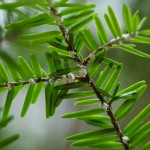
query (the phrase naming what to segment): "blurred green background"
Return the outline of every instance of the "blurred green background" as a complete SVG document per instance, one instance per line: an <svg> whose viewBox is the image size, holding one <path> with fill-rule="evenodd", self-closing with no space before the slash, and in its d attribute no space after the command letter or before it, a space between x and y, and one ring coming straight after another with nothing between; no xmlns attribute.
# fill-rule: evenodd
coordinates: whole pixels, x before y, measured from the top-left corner
<svg viewBox="0 0 150 150"><path fill-rule="evenodd" d="M14 121L1 133L3 134L10 135L14 133L20 133L20 139L2 150L88 150L88 148L72 148L71 143L64 140L65 137L78 132L86 131L89 129L94 129L94 128L76 120L69 120L61 119L61 116L66 113L69 112L82 109L82 107L73 106L73 101L64 101L60 107L59 107L55 116L49 119L45 119L45 109L44 92L41 93L38 102L34 105L31 106L25 118L20 118L20 114L26 92L26 88L19 93L19 94L14 102L12 107L11 112L15 117ZM122 82L121 88L124 88L138 81L142 80L146 80L148 86L147 90L135 106L133 110L129 113L127 119L121 122L122 127L129 121L145 106L149 103L150 99L150 60L140 57L118 50L111 50L108 54L109 57L119 61L124 64L123 70L120 79L121 84ZM96 3L96 11L104 22L103 15L107 10L107 6L110 5L114 8L115 12L116 12L123 29L122 6L123 3L128 3L131 7L133 12L139 9L141 17L146 16L148 18L144 28L150 27L150 9L149 11L150 1L148 0L131 0L112 0L114 1L106 0L75 0L75 2L86 3ZM1 37L6 34L6 40L0 39L1 48L0 49L0 55L4 52L9 53L16 61L19 54L28 60L31 53L36 53L41 62L44 67L45 63L45 60L43 60L44 55L43 52L47 48L43 46L39 47L35 46L30 47L22 44L18 42L17 36L20 32L19 30L12 34L6 32L6 31L0 32L2 34ZM11 11L7 14L1 11L0 13L1 21L0 23L2 28L4 26L4 22L8 24L10 20L16 20L17 18ZM146 52L150 54L148 45L138 44L139 49ZM0 105L3 106L6 98L6 93L0 93ZM93 24L89 25L96 37L95 29ZM22 9L26 14L30 15L31 10ZM45 31L42 27L38 28L34 31Z"/></svg>

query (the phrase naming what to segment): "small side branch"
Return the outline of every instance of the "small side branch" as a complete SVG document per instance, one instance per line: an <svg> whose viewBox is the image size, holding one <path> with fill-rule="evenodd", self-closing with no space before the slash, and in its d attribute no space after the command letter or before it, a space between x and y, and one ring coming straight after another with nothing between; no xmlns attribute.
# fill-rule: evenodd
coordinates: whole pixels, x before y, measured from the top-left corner
<svg viewBox="0 0 150 150"><path fill-rule="evenodd" d="M53 79L51 78L38 78L36 79L29 79L29 81L23 81L15 82L11 82L3 84L0 84L0 88L10 88L16 86L26 85L31 84L36 84L42 82L49 82L49 81Z"/></svg>
<svg viewBox="0 0 150 150"><path fill-rule="evenodd" d="M124 42L125 41L129 41L130 39L135 37L136 35L136 33L131 33L133 34L123 34L122 37L118 37L114 39L110 40L110 42L105 44L105 45L100 46L94 53L93 51L93 55L95 55L100 51L113 47L114 45L118 45ZM84 65L86 66L89 62L91 60L91 56L90 58L91 54L90 54L84 59L83 64Z"/></svg>

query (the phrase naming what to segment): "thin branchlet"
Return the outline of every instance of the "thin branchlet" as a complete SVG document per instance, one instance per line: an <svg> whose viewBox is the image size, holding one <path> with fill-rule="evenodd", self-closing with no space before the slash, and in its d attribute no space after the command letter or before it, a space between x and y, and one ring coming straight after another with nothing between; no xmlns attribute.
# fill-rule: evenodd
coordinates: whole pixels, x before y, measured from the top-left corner
<svg viewBox="0 0 150 150"><path fill-rule="evenodd" d="M102 105L104 104L104 103L108 105L107 110L106 109L108 116L109 116L118 136L120 139L120 141L123 145L125 150L130 150L128 143L125 143L122 139L124 136L116 119L115 118L113 113L111 109L111 105L109 105L109 103L105 100L103 96L99 91L91 77L87 74L85 77L79 78L81 82L84 81L82 82L87 82L92 89L95 93L96 95L99 99ZM81 60L78 56L74 47L71 42L71 39L70 39L66 28L62 25L61 21L61 17L60 17L58 12L57 9L54 8L53 5L49 5L50 10L53 15L54 15L56 19L56 23L58 26L63 36L65 41L68 46L68 51L72 52L73 55L75 60L78 64L79 65L84 66L84 68L87 63L88 63L89 59L90 58L85 58L88 59L83 62ZM114 43L113 42L109 42L107 46L111 47ZM103 48L105 47L100 47L97 52L95 50L95 54L99 51L105 49ZM115 43L116 45L116 42Z"/></svg>
<svg viewBox="0 0 150 150"><path fill-rule="evenodd" d="M123 34L122 37L120 37L110 40L110 42L105 44L105 45L100 46L95 52L92 53L95 55L100 51L113 47L114 45L118 45L121 44L125 41L127 41L135 37L136 35L136 33L131 33L133 34ZM89 62L91 59L90 55L92 54L90 54L84 59L83 64L84 65L86 66Z"/></svg>
<svg viewBox="0 0 150 150"><path fill-rule="evenodd" d="M29 81L21 81L23 80L16 82L12 82L1 84L0 83L0 88L4 88L18 86L31 84L35 83L34 84L42 82L48 82L52 79L53 80L57 80L54 78L37 78L35 79L29 79Z"/></svg>
<svg viewBox="0 0 150 150"><path fill-rule="evenodd" d="M0 88L6 88L10 89L9 88L11 89L12 87L24 85L35 84L42 83L42 82L46 84L60 80L60 82L61 80L62 82L63 76L57 76L55 77L40 78L36 78L32 79L31 77L28 81L19 80L21 81L15 82L11 82L0 84ZM72 74L74 76L68 77L68 79L72 79L72 82L70 83L74 83L76 81L82 81L82 83L85 79L85 77L83 77L80 75L75 76ZM70 84L67 82L65 83L61 82L62 85L63 84ZM70 75L69 73L68 75Z"/></svg>

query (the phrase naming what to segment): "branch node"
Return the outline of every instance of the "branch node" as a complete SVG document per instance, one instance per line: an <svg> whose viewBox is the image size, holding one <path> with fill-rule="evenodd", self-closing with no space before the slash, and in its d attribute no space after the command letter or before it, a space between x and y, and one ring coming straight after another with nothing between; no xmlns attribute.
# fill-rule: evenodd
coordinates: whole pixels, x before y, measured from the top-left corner
<svg viewBox="0 0 150 150"><path fill-rule="evenodd" d="M9 92L12 88L12 85L9 83L7 87L8 89Z"/></svg>
<svg viewBox="0 0 150 150"><path fill-rule="evenodd" d="M128 136L124 136L123 135L122 140L125 144L127 144L129 140Z"/></svg>
<svg viewBox="0 0 150 150"><path fill-rule="evenodd" d="M31 78L30 80L29 78L29 84L35 84L35 80Z"/></svg>
<svg viewBox="0 0 150 150"><path fill-rule="evenodd" d="M100 108L102 108L106 111L108 111L109 105L105 102L100 104Z"/></svg>
<svg viewBox="0 0 150 150"><path fill-rule="evenodd" d="M81 68L80 72L79 70L80 75L85 77L87 74L87 73L86 69L82 68Z"/></svg>

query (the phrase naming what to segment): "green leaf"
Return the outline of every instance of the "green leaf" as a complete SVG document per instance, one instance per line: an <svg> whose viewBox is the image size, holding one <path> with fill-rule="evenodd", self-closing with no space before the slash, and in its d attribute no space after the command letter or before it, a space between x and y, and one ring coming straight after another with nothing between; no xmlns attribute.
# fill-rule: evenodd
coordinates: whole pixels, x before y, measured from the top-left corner
<svg viewBox="0 0 150 150"><path fill-rule="evenodd" d="M66 3L70 0L60 0L61 3Z"/></svg>
<svg viewBox="0 0 150 150"><path fill-rule="evenodd" d="M55 103L54 106L57 107L60 105L63 99L60 98L61 96L67 94L68 90L61 90Z"/></svg>
<svg viewBox="0 0 150 150"><path fill-rule="evenodd" d="M19 135L17 134L12 136L11 136L5 139L0 140L0 148L2 148L13 142L19 138Z"/></svg>
<svg viewBox="0 0 150 150"><path fill-rule="evenodd" d="M119 90L120 86L121 83L119 81L116 85L115 89L114 87L114 93L113 91L112 97L115 97L117 94Z"/></svg>
<svg viewBox="0 0 150 150"><path fill-rule="evenodd" d="M124 4L123 7L123 17L125 26L127 31L130 33L132 32L132 24L131 20L132 16L131 11L128 5L126 4Z"/></svg>
<svg viewBox="0 0 150 150"><path fill-rule="evenodd" d="M119 63L118 62L113 60L106 57L104 57L103 60L104 63L108 65L110 64L114 64L112 65L117 67L117 66L121 64Z"/></svg>
<svg viewBox="0 0 150 150"><path fill-rule="evenodd" d="M91 52L93 52L95 49L92 47L90 42L88 38L84 32L81 32L79 33L81 38L86 46L90 51Z"/></svg>
<svg viewBox="0 0 150 150"><path fill-rule="evenodd" d="M73 26L69 31L69 33L73 33L74 34L82 30L83 28L84 27L94 19L92 18L96 15L94 14L92 15L80 22Z"/></svg>
<svg viewBox="0 0 150 150"><path fill-rule="evenodd" d="M56 39L49 37L43 37L45 38L35 39L31 40L30 43L32 45L37 45L40 44L38 45L43 44L48 44L53 40L54 41Z"/></svg>
<svg viewBox="0 0 150 150"><path fill-rule="evenodd" d="M91 99L89 100L83 100L75 102L74 104L78 106L83 106L81 105L85 106L83 105L88 105L100 103L101 102L97 99Z"/></svg>
<svg viewBox="0 0 150 150"><path fill-rule="evenodd" d="M33 72L31 68L24 58L21 56L20 57L19 55L18 60L24 70L28 76L28 78L34 78L34 76Z"/></svg>
<svg viewBox="0 0 150 150"><path fill-rule="evenodd" d="M5 87L0 87L0 93L5 91L6 90L8 89Z"/></svg>
<svg viewBox="0 0 150 150"><path fill-rule="evenodd" d="M10 73L14 81L18 82L21 78L18 72L18 66L14 66L13 64L8 64L6 61L6 66L8 69L8 70Z"/></svg>
<svg viewBox="0 0 150 150"><path fill-rule="evenodd" d="M78 141L73 143L72 146L78 147L89 146L93 146L98 144L102 144L103 145L102 143L113 141L118 140L118 136L112 135L111 136L97 137L99 138L94 137L96 138L91 138Z"/></svg>
<svg viewBox="0 0 150 150"><path fill-rule="evenodd" d="M146 150L150 149L150 142L147 142L144 146L144 148L143 146L141 150Z"/></svg>
<svg viewBox="0 0 150 150"><path fill-rule="evenodd" d="M75 59L71 56L65 54L59 53L58 52L59 58L63 59L67 59L69 61L75 62Z"/></svg>
<svg viewBox="0 0 150 150"><path fill-rule="evenodd" d="M84 33L86 37L89 37L87 38L89 43L92 47L95 51L96 50L98 49L98 45L96 41L93 36L93 35L90 30L90 28L88 28L84 30Z"/></svg>
<svg viewBox="0 0 150 150"><path fill-rule="evenodd" d="M56 45L53 46L52 42L50 46L47 47L52 51L56 51L58 53L63 54L69 57L71 57L70 53L66 51L68 50L67 49L66 46L62 45L58 46L59 45L55 46ZM56 43L55 42L55 44L56 44Z"/></svg>
<svg viewBox="0 0 150 150"><path fill-rule="evenodd" d="M134 33L138 30L137 29L140 22L139 11L140 10L136 11L131 20L132 26L132 30Z"/></svg>
<svg viewBox="0 0 150 150"><path fill-rule="evenodd" d="M98 87L98 91L104 96L105 96L109 98L113 98L112 97L110 94L103 90L99 88Z"/></svg>
<svg viewBox="0 0 150 150"><path fill-rule="evenodd" d="M145 84L143 85L136 90L137 93L130 99L130 98L123 103L117 110L115 113L115 117L116 117L118 121L125 117L134 105L137 99L142 95L145 90L147 86Z"/></svg>
<svg viewBox="0 0 150 150"><path fill-rule="evenodd" d="M76 35L74 46L76 47L76 50L78 53L81 52L82 49L84 45L84 43L80 36L80 32L78 35L77 33L77 37Z"/></svg>
<svg viewBox="0 0 150 150"><path fill-rule="evenodd" d="M150 38L149 37L137 36L133 38L132 41L132 42L141 43L150 44Z"/></svg>
<svg viewBox="0 0 150 150"><path fill-rule="evenodd" d="M147 58L150 58L150 55L140 51L132 47L128 46L124 44L119 44L121 45L115 46L113 47L119 48L126 51L139 56Z"/></svg>
<svg viewBox="0 0 150 150"><path fill-rule="evenodd" d="M64 9L60 12L61 17L62 16L64 16L78 13L84 10L80 9L82 8L75 9L77 8L66 8Z"/></svg>
<svg viewBox="0 0 150 150"><path fill-rule="evenodd" d="M80 120L86 120L84 121L88 120L93 121L106 122L110 121L110 118L106 116L102 115L91 115L87 116L76 118Z"/></svg>
<svg viewBox="0 0 150 150"><path fill-rule="evenodd" d="M67 137L65 140L76 140L89 139L89 137L92 138L97 137L101 137L103 135L108 134L114 132L114 129L103 129L99 130L94 130L90 131L77 134Z"/></svg>
<svg viewBox="0 0 150 150"><path fill-rule="evenodd" d="M91 146L89 147L96 148L105 148L114 149L115 147L115 149L119 148L123 148L123 145L122 144L117 142L113 142L109 141L110 142L100 142L100 143L93 146Z"/></svg>
<svg viewBox="0 0 150 150"><path fill-rule="evenodd" d="M40 93L43 87L43 83L41 82L37 83L36 83L34 91L34 94L32 98L32 104L35 104L36 103Z"/></svg>
<svg viewBox="0 0 150 150"><path fill-rule="evenodd" d="M15 97L19 91L20 89L20 87L12 87L12 89L8 91L7 98L6 99L4 108L2 118L5 119L7 118L9 114L10 108Z"/></svg>
<svg viewBox="0 0 150 150"><path fill-rule="evenodd" d="M56 71L53 60L52 54L48 52L45 53L45 54L48 65L50 73L53 72L55 72Z"/></svg>
<svg viewBox="0 0 150 150"><path fill-rule="evenodd" d="M3 65L0 63L0 77L3 82L4 83L8 83L8 76L6 71Z"/></svg>
<svg viewBox="0 0 150 150"><path fill-rule="evenodd" d="M102 128L107 129L113 128L113 125L109 123L99 121L85 120L86 123L90 125Z"/></svg>
<svg viewBox="0 0 150 150"><path fill-rule="evenodd" d="M43 69L42 68L42 73L43 77L47 77L46 78L48 77L48 73Z"/></svg>
<svg viewBox="0 0 150 150"><path fill-rule="evenodd" d="M0 74L0 84L4 84L5 83Z"/></svg>
<svg viewBox="0 0 150 150"><path fill-rule="evenodd" d="M52 116L54 115L56 107L55 109L55 107L58 99L59 93L59 91L54 89L54 84L56 83L53 83L52 88L53 89L51 95L52 93L50 103L50 110L49 115Z"/></svg>
<svg viewBox="0 0 150 150"><path fill-rule="evenodd" d="M142 35L150 36L150 29L145 29L147 30L143 30L139 31L139 34Z"/></svg>
<svg viewBox="0 0 150 150"><path fill-rule="evenodd" d="M88 4L74 3L67 3L61 6L62 7L68 7L72 9L76 9L74 8L79 9L87 9L92 8L96 6L95 4Z"/></svg>
<svg viewBox="0 0 150 150"><path fill-rule="evenodd" d="M75 98L75 99L79 98L83 98L90 97L94 95L94 92L92 91L83 91L81 92L71 93L63 95L59 98L64 99L71 99Z"/></svg>
<svg viewBox="0 0 150 150"><path fill-rule="evenodd" d="M68 2L70 0L61 0L57 2L56 2L53 4L55 8L60 7L64 4Z"/></svg>
<svg viewBox="0 0 150 150"><path fill-rule="evenodd" d="M111 22L114 28L115 32L117 35L117 36L122 37L122 33L121 28L118 22L118 20L113 10L109 5L108 7L108 11Z"/></svg>
<svg viewBox="0 0 150 150"><path fill-rule="evenodd" d="M108 41L108 37L104 27L101 21L97 15L95 15L94 19L96 26L98 34L99 41L101 45L106 44L104 43L108 43L109 39Z"/></svg>
<svg viewBox="0 0 150 150"><path fill-rule="evenodd" d="M49 44L56 48L67 51L67 46L63 43L57 42L53 40L51 40L47 42L49 43Z"/></svg>
<svg viewBox="0 0 150 150"><path fill-rule="evenodd" d="M127 99L132 97L132 95L133 97L135 93L136 95L136 91L132 91L118 95L112 99L114 100L112 101L116 101L120 99Z"/></svg>
<svg viewBox="0 0 150 150"><path fill-rule="evenodd" d="M105 110L100 108L98 108L94 109L85 110L81 111L73 112L63 115L65 116L62 116L62 118L76 118L85 116L99 114L105 112Z"/></svg>
<svg viewBox="0 0 150 150"><path fill-rule="evenodd" d="M72 8L70 7L67 8L62 10L60 13L61 16L64 16L72 14L82 12L80 11L84 11L90 9L90 10L96 6L94 4L84 5L84 8L83 5L79 4L77 5L73 8L72 6Z"/></svg>
<svg viewBox="0 0 150 150"><path fill-rule="evenodd" d="M33 95L35 94L34 91L36 86L34 85L30 85L27 92L23 106L21 114L21 117L24 117L26 114L28 110L30 105L32 102Z"/></svg>
<svg viewBox="0 0 150 150"><path fill-rule="evenodd" d="M138 31L143 27L147 19L145 16L144 19L143 17L138 26Z"/></svg>
<svg viewBox="0 0 150 150"><path fill-rule="evenodd" d="M49 118L50 116L51 102L52 96L52 92L53 88L52 90L52 84L48 84L45 88L45 98L46 112L46 118Z"/></svg>
<svg viewBox="0 0 150 150"><path fill-rule="evenodd" d="M67 60L64 60L63 67L64 65L64 69L68 69L69 68L69 64Z"/></svg>
<svg viewBox="0 0 150 150"><path fill-rule="evenodd" d="M45 96L46 110L46 118L50 118L49 117L54 115L55 111L56 107L55 109L56 105L56 103L58 99L59 91L58 91L54 89L54 83L55 85L54 81L52 84L48 84L45 88Z"/></svg>
<svg viewBox="0 0 150 150"><path fill-rule="evenodd" d="M145 84L145 81L140 81L124 89L118 93L116 94L118 95L130 92L131 91L135 91L140 87Z"/></svg>
<svg viewBox="0 0 150 150"><path fill-rule="evenodd" d="M141 124L150 113L150 105L146 106L132 121L125 127L124 132L124 133L129 134L135 132L139 124Z"/></svg>
<svg viewBox="0 0 150 150"><path fill-rule="evenodd" d="M21 39L26 40L40 39L46 37L50 37L48 38L53 37L60 36L61 34L61 32L59 31L45 31L47 32L43 32L31 34L25 34L20 36Z"/></svg>
<svg viewBox="0 0 150 150"><path fill-rule="evenodd" d="M14 81L18 82L21 78L18 72L18 64L16 62L10 55L3 51L1 51L0 54L0 56L4 61L8 70Z"/></svg>
<svg viewBox="0 0 150 150"><path fill-rule="evenodd" d="M137 136L134 140L133 142L132 140L131 147L131 148L135 148L136 147L140 144L145 140L149 138L150 132L150 128L147 128L143 133Z"/></svg>
<svg viewBox="0 0 150 150"><path fill-rule="evenodd" d="M6 127L8 124L8 123L12 121L14 117L12 116L10 116L5 119L0 120L0 128Z"/></svg>
<svg viewBox="0 0 150 150"><path fill-rule="evenodd" d="M27 24L25 27L24 25L22 29L25 29L37 27L43 25L47 24L45 25L49 24L47 25L55 25L53 16L48 16L48 18L46 19L41 20L33 22L34 23Z"/></svg>
<svg viewBox="0 0 150 150"><path fill-rule="evenodd" d="M128 134L129 137L130 135L130 141L131 143L134 142L135 139L140 135L141 135L146 131L148 131L146 130L150 128L150 121L148 121L148 122L141 126L141 123L139 123L137 131L136 129L134 133L132 130L132 134ZM141 127L139 127L140 124Z"/></svg>
<svg viewBox="0 0 150 150"><path fill-rule="evenodd" d="M81 38L84 42L87 48L92 52L98 49L98 45L93 36L89 28L84 30L82 31L84 32L80 32L80 36Z"/></svg>
<svg viewBox="0 0 150 150"><path fill-rule="evenodd" d="M74 83L62 85L56 86L53 88L57 90L62 90L71 89L83 87L88 85L85 83L78 82L74 82Z"/></svg>
<svg viewBox="0 0 150 150"><path fill-rule="evenodd" d="M35 1L37 5L38 4L43 4L44 1L36 0L28 0L24 1L18 1L14 2L4 3L0 4L0 9L11 10L12 10L19 7L26 6L30 6L35 5Z"/></svg>
<svg viewBox="0 0 150 150"><path fill-rule="evenodd" d="M20 82L22 80L26 81L29 80L29 77L26 71L22 66L22 65L19 64L18 67L18 71L21 77L21 78Z"/></svg>
<svg viewBox="0 0 150 150"><path fill-rule="evenodd" d="M75 40L73 33L69 33L71 34L68 34L70 40L70 44L73 45L74 43L74 38ZM68 46L67 49L68 51Z"/></svg>
<svg viewBox="0 0 150 150"><path fill-rule="evenodd" d="M34 24L34 26L39 23L41 24L43 20L44 21L51 16L48 15L48 13L43 13L41 14L40 14L36 16L26 19L15 22L11 24L6 25L5 27L6 29L10 29L11 30L16 29L21 27L21 29L33 26Z"/></svg>
<svg viewBox="0 0 150 150"><path fill-rule="evenodd" d="M82 20L82 19L87 17L93 13L95 11L88 9L90 10L81 11L80 13L76 14L64 19L63 22L62 22L65 27L68 27L73 25Z"/></svg>
<svg viewBox="0 0 150 150"><path fill-rule="evenodd" d="M88 74L91 76L96 76L97 72L99 69L104 56L106 53L106 52L107 51L103 50L99 52L99 56L97 57L96 58L92 63L89 68L88 70Z"/></svg>
<svg viewBox="0 0 150 150"><path fill-rule="evenodd" d="M126 44L127 46L135 48L133 47L137 47L136 46L135 44Z"/></svg>
<svg viewBox="0 0 150 150"><path fill-rule="evenodd" d="M50 77L61 76L65 74L72 73L70 72L75 72L81 68L79 67L74 67L70 68L58 70L55 72L50 73L49 76Z"/></svg>
<svg viewBox="0 0 150 150"><path fill-rule="evenodd" d="M62 65L57 52L53 51L52 54L54 65L56 69L57 70L61 70L62 69Z"/></svg>
<svg viewBox="0 0 150 150"><path fill-rule="evenodd" d="M105 86L104 89L105 92L110 93L114 87L120 75L122 68L122 64L120 64L115 70L112 74Z"/></svg>
<svg viewBox="0 0 150 150"><path fill-rule="evenodd" d="M36 56L35 55L31 55L31 61L33 70L37 78L39 78L43 76L42 69L38 60Z"/></svg>
<svg viewBox="0 0 150 150"><path fill-rule="evenodd" d="M115 30L111 20L109 16L106 14L104 14L104 17L107 25L110 31L115 38L117 38L117 34Z"/></svg>
<svg viewBox="0 0 150 150"><path fill-rule="evenodd" d="M71 57L70 53L63 49L57 48L53 46L49 46L47 47L51 50L49 51L55 51L59 54L65 55L66 56Z"/></svg>
<svg viewBox="0 0 150 150"><path fill-rule="evenodd" d="M111 70L113 66L112 62L111 64L107 65L103 71L101 71L101 72L96 83L97 87L101 87L102 88L108 77Z"/></svg>

